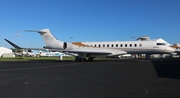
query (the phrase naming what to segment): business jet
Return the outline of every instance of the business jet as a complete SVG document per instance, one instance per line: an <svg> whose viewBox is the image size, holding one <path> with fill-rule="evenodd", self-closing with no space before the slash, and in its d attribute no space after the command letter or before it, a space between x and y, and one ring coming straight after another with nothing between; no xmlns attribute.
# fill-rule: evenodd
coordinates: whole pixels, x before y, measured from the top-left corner
<svg viewBox="0 0 180 98"><path fill-rule="evenodd" d="M176 43L171 46L169 47L173 47L171 48L175 49L175 53L172 53L179 56L180 59L180 44L178 43Z"/></svg>
<svg viewBox="0 0 180 98"><path fill-rule="evenodd" d="M118 57L119 55L130 54L146 54L146 59L150 59L150 55L153 54L162 54L171 53L175 51L175 50L167 45L167 43L160 41L156 41L150 40L150 38L146 36L144 37L138 38L138 40L134 41L117 41L99 42L69 42L69 43L62 41L56 39L52 34L49 29L43 29L41 30L23 30L26 32L38 32L42 37L44 41L46 46L43 47L46 49L51 49L62 52L69 55L75 56L75 61L83 61L87 59L89 61L93 61L94 58L99 57Z"/></svg>

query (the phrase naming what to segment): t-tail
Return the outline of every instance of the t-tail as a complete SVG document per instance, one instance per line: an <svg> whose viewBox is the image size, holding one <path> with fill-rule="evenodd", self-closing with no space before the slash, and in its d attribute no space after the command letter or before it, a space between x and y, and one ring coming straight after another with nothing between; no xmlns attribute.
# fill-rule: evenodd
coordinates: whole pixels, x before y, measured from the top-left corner
<svg viewBox="0 0 180 98"><path fill-rule="evenodd" d="M51 33L49 29L43 29L41 30L23 30L26 32L38 32L42 37L46 45L44 48L50 49L54 48L52 49L59 49L63 50L67 48L67 43L65 42L60 41L55 38Z"/></svg>

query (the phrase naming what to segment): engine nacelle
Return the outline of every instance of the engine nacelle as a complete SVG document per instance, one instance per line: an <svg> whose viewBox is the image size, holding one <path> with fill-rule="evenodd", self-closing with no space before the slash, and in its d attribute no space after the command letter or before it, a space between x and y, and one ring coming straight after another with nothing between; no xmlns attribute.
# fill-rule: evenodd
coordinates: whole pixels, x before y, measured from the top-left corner
<svg viewBox="0 0 180 98"><path fill-rule="evenodd" d="M48 46L44 46L43 48L48 49L58 49L62 50L66 49L68 44L65 42L62 42L58 43L52 43L52 44Z"/></svg>

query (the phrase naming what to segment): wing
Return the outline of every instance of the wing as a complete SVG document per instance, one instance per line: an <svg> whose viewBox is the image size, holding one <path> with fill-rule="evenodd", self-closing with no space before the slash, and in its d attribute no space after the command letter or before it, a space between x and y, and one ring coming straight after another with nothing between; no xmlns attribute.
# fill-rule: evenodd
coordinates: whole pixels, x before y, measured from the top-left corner
<svg viewBox="0 0 180 98"><path fill-rule="evenodd" d="M62 52L74 53L78 53L76 54L81 53L85 53L91 55L103 55L112 56L116 56L124 54L127 54L127 52L125 51L115 49L111 49L99 48L95 48L83 47L85 48L80 48L69 50L63 50Z"/></svg>
<svg viewBox="0 0 180 98"><path fill-rule="evenodd" d="M38 50L45 50L47 49L41 48L25 48L21 47L10 41L6 39L3 39L6 41L14 47L14 48L19 49L25 49Z"/></svg>

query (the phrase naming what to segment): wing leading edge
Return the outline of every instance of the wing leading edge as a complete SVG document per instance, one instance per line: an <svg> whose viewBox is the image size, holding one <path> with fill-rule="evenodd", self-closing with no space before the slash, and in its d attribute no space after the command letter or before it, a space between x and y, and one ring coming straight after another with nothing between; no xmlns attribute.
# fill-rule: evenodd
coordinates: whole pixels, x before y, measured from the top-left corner
<svg viewBox="0 0 180 98"><path fill-rule="evenodd" d="M96 48L92 48L89 47L80 49L78 48L79 49L65 50L61 51L63 52L78 53L84 53L98 55L103 55L112 56L116 56L124 54L127 54L127 52L121 50L111 49Z"/></svg>

